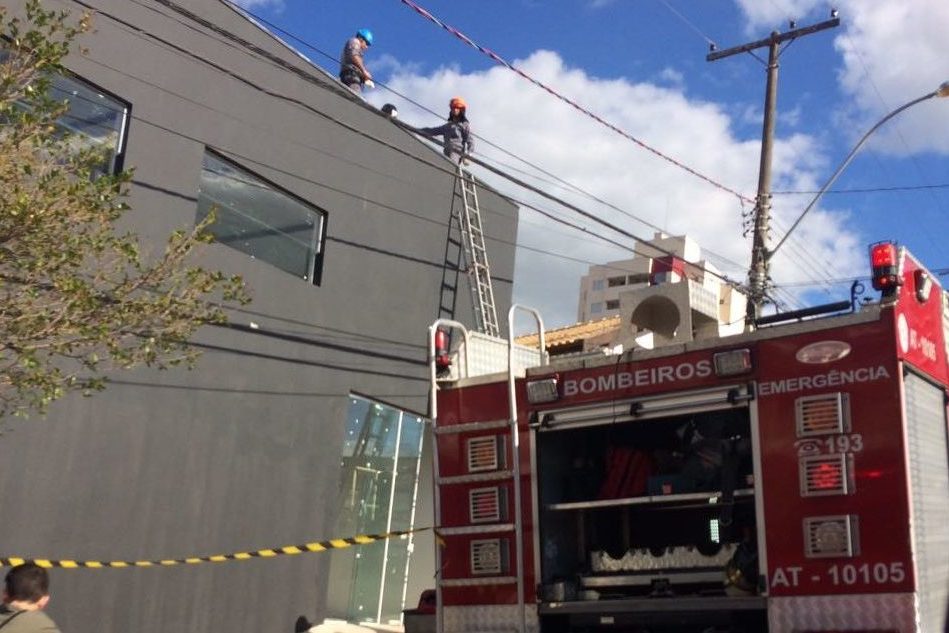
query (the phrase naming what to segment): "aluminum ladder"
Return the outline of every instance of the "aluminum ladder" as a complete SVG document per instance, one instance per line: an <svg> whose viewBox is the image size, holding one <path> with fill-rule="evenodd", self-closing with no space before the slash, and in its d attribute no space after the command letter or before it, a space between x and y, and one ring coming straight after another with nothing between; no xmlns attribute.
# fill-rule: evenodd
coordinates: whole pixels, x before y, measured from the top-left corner
<svg viewBox="0 0 949 633"><path fill-rule="evenodd" d="M476 182L472 174L460 164L458 170L458 180L460 184L463 206L461 224L463 248L478 331L496 337L500 335L492 283L485 245L482 223L478 200Z"/></svg>

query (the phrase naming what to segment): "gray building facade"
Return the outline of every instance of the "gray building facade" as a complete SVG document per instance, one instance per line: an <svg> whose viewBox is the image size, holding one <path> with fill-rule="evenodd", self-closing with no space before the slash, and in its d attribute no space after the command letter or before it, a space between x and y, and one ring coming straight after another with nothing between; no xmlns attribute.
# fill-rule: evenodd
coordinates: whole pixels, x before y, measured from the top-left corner
<svg viewBox="0 0 949 633"><path fill-rule="evenodd" d="M202 250L200 265L244 276L254 302L231 313L232 327L203 328L193 342L204 351L194 370L116 372L106 391L91 398L69 397L55 404L47 418L7 421L0 442L0 556L101 561L179 558L302 544L363 532L431 525L425 417L427 408L426 329L435 318L446 315L473 324L470 296L453 238L452 208L459 204L453 165L221 0L44 0L46 8L92 11L95 30L80 41L89 52L69 57L76 106L90 109L89 119L117 149L117 161L135 170L126 225L157 253L173 230L192 226L214 206L219 242ZM298 617L390 621L433 580L431 532L422 532L410 544L405 538L345 550L239 561L150 568L53 570L50 613L66 633L127 632L293 631ZM499 315L510 305L518 209L505 198L483 187L479 193ZM10 0L11 10L23 9L24 0Z"/></svg>

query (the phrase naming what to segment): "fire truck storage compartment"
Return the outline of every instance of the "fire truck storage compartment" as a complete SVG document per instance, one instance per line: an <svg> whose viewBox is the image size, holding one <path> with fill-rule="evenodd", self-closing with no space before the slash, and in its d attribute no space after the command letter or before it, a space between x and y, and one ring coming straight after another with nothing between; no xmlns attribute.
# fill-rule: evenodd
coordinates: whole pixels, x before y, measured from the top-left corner
<svg viewBox="0 0 949 633"><path fill-rule="evenodd" d="M627 402L599 409L599 417L567 416L539 415L535 440L538 495L541 603L601 601L609 600L645 602L673 596L720 604L723 612L759 593L751 426L747 400L733 405L724 400L704 410L667 408L672 415L654 413L647 419L637 419L635 405ZM763 609L763 598L750 600Z"/></svg>

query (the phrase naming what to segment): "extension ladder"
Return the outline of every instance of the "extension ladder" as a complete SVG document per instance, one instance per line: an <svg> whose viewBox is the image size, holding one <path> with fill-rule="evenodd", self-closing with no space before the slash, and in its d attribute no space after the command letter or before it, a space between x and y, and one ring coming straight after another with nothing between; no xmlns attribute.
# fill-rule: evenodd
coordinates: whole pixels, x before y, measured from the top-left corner
<svg viewBox="0 0 949 633"><path fill-rule="evenodd" d="M494 337L500 336L491 277L486 250L475 180L471 173L459 165L458 170L458 180L460 184L463 204L461 223L463 247L477 325L479 331Z"/></svg>

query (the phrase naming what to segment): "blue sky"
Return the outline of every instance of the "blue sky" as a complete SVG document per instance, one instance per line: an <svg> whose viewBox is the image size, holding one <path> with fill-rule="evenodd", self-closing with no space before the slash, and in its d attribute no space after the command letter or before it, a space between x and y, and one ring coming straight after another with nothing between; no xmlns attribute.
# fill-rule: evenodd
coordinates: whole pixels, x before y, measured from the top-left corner
<svg viewBox="0 0 949 633"><path fill-rule="evenodd" d="M331 73L344 40L360 27L371 28L376 40L366 60L379 85L365 96L372 104L396 103L402 119L417 125L434 125L444 116L449 97L465 96L474 131L482 138L477 155L646 239L658 228L695 237L711 263L734 279L745 279L751 244L742 234L742 215L750 206L588 118L424 18L400 0L242 0L239 4L280 30L280 36ZM764 64L747 53L710 63L705 60L711 39L721 50L788 29L789 18L803 26L829 19L830 3L808 0L412 0L441 19L543 83L655 149L745 197L755 197L765 82ZM949 51L944 33L949 25L949 4L941 0L841 0L838 4L842 26L794 41L781 55L773 191L814 191L828 178L862 134L888 112L949 80ZM876 133L833 188L797 229L773 261L772 273L785 309L846 298L851 278L866 274L866 246L873 241L895 238L933 268L949 267L949 255L943 245L949 213L949 99L932 99L901 114ZM588 228L585 235L524 209L519 230L514 300L540 308L549 327L574 322L579 278L590 264L628 258L631 253L590 236L609 231L484 173L503 192ZM811 194L776 194L774 204L776 241L810 201ZM537 167L584 190L581 194L538 173ZM492 234L488 209L485 232Z"/></svg>

